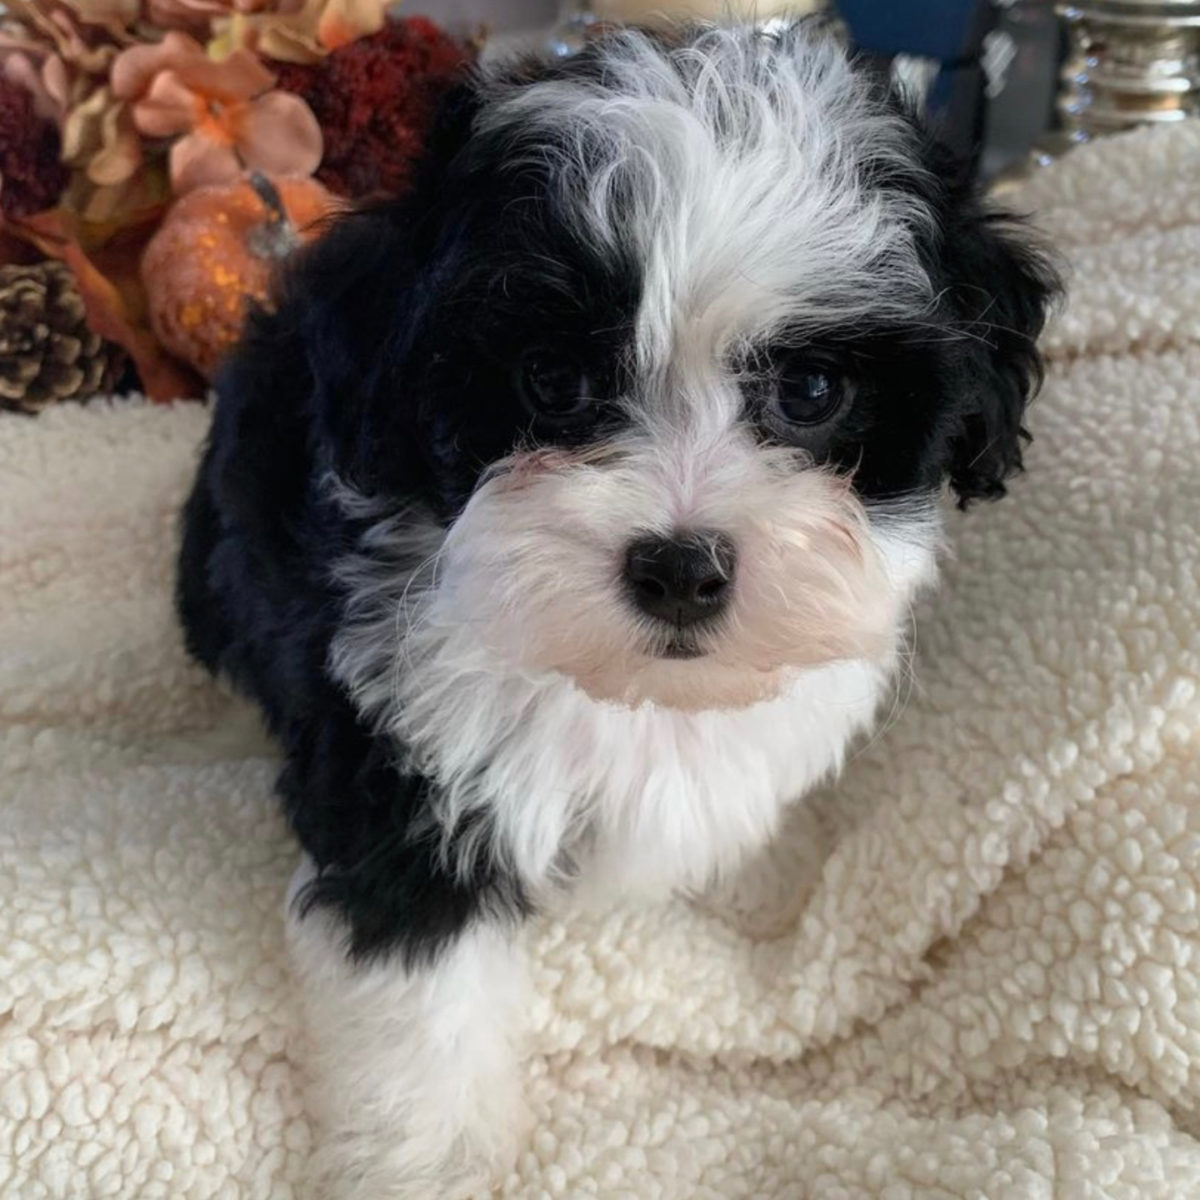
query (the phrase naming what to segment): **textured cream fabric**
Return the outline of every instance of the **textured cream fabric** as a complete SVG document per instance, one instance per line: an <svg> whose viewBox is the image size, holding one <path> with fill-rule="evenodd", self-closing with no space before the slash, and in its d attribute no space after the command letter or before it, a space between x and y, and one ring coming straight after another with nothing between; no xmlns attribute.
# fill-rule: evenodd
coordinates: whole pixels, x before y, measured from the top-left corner
<svg viewBox="0 0 1200 1200"><path fill-rule="evenodd" d="M505 1195L627 1198L838 1197L1180 1197L1200 1195L1200 215L1200 122L1097 144L1035 179L1024 195L1073 263L1074 302L1047 336L1051 379L1030 420L1037 439L1009 500L949 519L954 554L940 592L920 606L916 673L882 734L858 754L840 783L799 807L786 837L719 897L542 925L531 931L536 986L529 1075L539 1126ZM186 662L170 617L173 521L207 418L200 406L91 405L0 421L0 1193L2 1197L300 1197L310 1136L299 1098L300 1043L282 948L280 901L295 855L269 794L274 765L251 717Z"/></svg>

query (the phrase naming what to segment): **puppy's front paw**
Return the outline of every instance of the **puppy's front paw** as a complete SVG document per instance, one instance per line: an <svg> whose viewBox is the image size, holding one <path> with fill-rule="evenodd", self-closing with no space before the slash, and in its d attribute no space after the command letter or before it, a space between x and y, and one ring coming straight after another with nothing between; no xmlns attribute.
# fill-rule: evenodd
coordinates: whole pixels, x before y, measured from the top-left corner
<svg viewBox="0 0 1200 1200"><path fill-rule="evenodd" d="M309 1107L317 1128L318 1148L313 1161L314 1196L321 1200L459 1200L489 1190L510 1171L527 1124L515 1040L520 1030L522 974L519 958L507 932L480 925L466 932L431 964L407 968L399 959L358 965L346 960L337 923L317 911L302 918L289 912L289 941L303 988L308 1029Z"/></svg>
<svg viewBox="0 0 1200 1200"><path fill-rule="evenodd" d="M311 1163L315 1200L469 1200L490 1195L514 1166L523 1122L513 1120L513 1111L502 1115L489 1113L489 1118L499 1118L504 1125L461 1131L447 1143L441 1122L430 1122L427 1127L351 1133L330 1131L323 1139Z"/></svg>

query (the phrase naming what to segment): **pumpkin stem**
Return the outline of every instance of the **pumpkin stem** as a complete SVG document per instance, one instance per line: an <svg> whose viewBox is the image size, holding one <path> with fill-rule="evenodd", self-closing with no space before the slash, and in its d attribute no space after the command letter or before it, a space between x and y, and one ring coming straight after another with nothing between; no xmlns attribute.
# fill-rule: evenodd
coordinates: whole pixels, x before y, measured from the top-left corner
<svg viewBox="0 0 1200 1200"><path fill-rule="evenodd" d="M250 231L247 237L247 245L252 254L260 258L277 259L285 258L297 248L299 241L294 227L288 216L279 192L273 182L261 171L251 170L246 177L249 185L262 202L267 211L266 221Z"/></svg>

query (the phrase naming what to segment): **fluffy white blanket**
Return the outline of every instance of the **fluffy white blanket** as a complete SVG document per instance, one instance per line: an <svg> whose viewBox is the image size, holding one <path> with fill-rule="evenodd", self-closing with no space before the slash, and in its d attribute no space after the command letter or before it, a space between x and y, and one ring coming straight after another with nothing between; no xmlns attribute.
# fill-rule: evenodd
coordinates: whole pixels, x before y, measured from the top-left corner
<svg viewBox="0 0 1200 1200"><path fill-rule="evenodd" d="M1007 501L950 521L954 553L941 591L919 612L917 668L882 733L860 752L839 784L799 806L786 838L721 897L538 927L532 936L539 1006L533 1014L528 1073L539 1126L504 1194L513 1197L901 1197L1200 1196L1200 220L1200 121L1166 133L1129 135L1086 150L1038 178L1024 195L1074 263L1074 303L1049 334L1050 382L1034 413L1029 470ZM282 945L281 898L296 855L269 795L275 764L251 717L185 661L169 605L175 518L208 417L200 406L95 405L0 421L0 1193L6 1197L280 1198L303 1194L310 1135L298 1092L302 1052Z"/></svg>

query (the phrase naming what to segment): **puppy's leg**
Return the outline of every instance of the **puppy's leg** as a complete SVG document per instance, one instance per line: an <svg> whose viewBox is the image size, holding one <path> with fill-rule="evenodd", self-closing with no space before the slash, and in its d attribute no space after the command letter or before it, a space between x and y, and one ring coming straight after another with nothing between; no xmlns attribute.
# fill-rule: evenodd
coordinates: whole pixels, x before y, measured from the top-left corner
<svg viewBox="0 0 1200 1200"><path fill-rule="evenodd" d="M345 930L332 914L317 909L302 915L288 902L288 940L302 989L309 1039L310 1109L319 1127L314 1169L319 1200L455 1200L490 1185L510 1168L524 1125L517 1052L524 973L511 928L487 916L479 919L443 947L434 962L407 968L398 955L366 964L351 962L345 954ZM312 871L302 866L291 893Z"/></svg>

